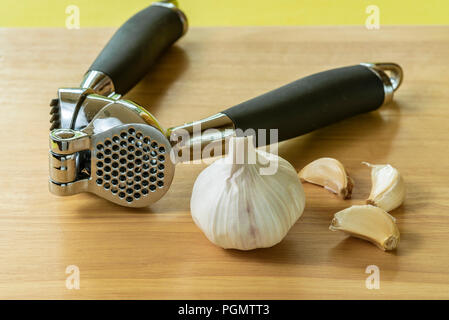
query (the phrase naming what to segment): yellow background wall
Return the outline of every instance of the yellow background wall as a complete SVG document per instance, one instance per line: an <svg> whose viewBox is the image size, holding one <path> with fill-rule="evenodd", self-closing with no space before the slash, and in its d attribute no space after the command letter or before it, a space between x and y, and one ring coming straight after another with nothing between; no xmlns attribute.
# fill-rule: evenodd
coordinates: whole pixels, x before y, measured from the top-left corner
<svg viewBox="0 0 449 320"><path fill-rule="evenodd" d="M380 9L380 25L391 25L417 24L424 25L449 24L449 0L277 0L179 0L180 7L186 12L191 26L256 25L364 25L367 15L365 10L368 5L377 5ZM40 26L61 27L65 26L66 15L65 8L69 5L77 5L80 9L80 27L107 26L118 26L134 13L148 5L153 1L143 0L45 0L0 0L0 27L27 27Z"/></svg>

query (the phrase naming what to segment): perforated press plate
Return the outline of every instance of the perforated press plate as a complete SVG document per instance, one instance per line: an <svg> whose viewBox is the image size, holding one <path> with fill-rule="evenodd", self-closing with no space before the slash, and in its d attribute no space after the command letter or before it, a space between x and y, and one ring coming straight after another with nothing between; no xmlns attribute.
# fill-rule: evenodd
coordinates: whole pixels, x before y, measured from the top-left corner
<svg viewBox="0 0 449 320"><path fill-rule="evenodd" d="M92 140L91 173L90 191L94 192L107 199L124 206L139 207L146 206L156 201L166 193L172 181L174 172L174 165L170 159L170 144L163 134L155 128L148 125L136 124L128 124L119 126L94 136Z"/></svg>

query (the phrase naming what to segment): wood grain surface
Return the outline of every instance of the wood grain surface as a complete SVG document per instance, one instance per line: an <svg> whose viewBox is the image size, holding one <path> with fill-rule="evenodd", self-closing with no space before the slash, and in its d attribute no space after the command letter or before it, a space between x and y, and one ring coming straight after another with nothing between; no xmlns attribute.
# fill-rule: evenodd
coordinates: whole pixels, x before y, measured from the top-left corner
<svg viewBox="0 0 449 320"><path fill-rule="evenodd" d="M145 106L167 127L204 117L298 78L327 69L367 61L392 61L402 64L406 77L393 103L376 112L359 116L304 136L280 144L278 152L299 170L310 161L323 156L335 157L344 163L355 181L353 200L343 201L317 186L304 185L307 198L306 211L281 243L271 248L245 252L221 249L210 243L192 221L189 210L190 195L195 178L205 166L200 164L178 165L172 188L162 200L148 208L136 210L117 206L90 194L81 194L70 197L56 197L48 192L48 154L49 102L58 88L78 85L83 74L114 31L110 29L0 29L0 90L2 146L0 176L0 298L127 299L205 298L262 299L356 298L369 299L449 298L449 27L384 27L374 32L361 27L255 27L251 28L192 28L184 38L163 57L152 71L127 97ZM366 242L327 229L334 213L353 204L361 204L370 191L370 172L360 162L392 163L403 173L408 191L405 204L391 213L397 218L402 240L397 252L387 253ZM380 267L380 290L370 290L365 287L366 269L370 264ZM66 289L66 268L71 264L80 268L80 290Z"/></svg>

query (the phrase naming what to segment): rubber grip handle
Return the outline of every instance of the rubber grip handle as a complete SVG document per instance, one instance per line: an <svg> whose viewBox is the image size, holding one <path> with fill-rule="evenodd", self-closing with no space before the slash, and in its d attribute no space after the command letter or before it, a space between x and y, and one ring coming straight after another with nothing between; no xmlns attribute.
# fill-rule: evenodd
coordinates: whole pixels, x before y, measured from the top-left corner
<svg viewBox="0 0 449 320"><path fill-rule="evenodd" d="M101 71L110 77L114 84L115 92L123 95L129 91L132 87L144 77L159 56L178 39L183 35L184 25L179 13L170 8L157 5L151 5L136 14L120 27L110 40L90 67L88 71Z"/></svg>
<svg viewBox="0 0 449 320"><path fill-rule="evenodd" d="M364 65L356 65L331 70L308 76L223 111L233 122L236 128L243 130L254 129L278 129L278 137L279 141L292 138L326 126L352 116L377 109L383 104L385 94L382 81L374 72Z"/></svg>

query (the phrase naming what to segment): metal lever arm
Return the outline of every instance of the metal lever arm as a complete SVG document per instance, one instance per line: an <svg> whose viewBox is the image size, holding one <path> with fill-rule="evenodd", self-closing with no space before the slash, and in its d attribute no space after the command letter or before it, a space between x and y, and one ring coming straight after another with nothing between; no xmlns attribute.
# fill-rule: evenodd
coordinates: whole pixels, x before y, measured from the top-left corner
<svg viewBox="0 0 449 320"><path fill-rule="evenodd" d="M119 94L124 95L138 82L143 78L160 55L187 31L187 20L184 14L173 4L169 2L156 2L131 17L113 36L90 67L81 87L103 86Z"/></svg>

